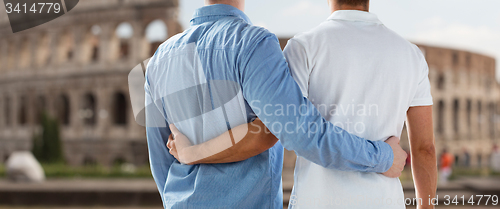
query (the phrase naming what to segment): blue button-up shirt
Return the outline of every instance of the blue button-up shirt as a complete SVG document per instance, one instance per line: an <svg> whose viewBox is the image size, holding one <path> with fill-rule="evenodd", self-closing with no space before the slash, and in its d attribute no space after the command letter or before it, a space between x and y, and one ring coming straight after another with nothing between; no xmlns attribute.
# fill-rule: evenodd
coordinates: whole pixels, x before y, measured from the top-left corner
<svg viewBox="0 0 500 209"><path fill-rule="evenodd" d="M147 135L152 173L158 187L165 208L282 208L282 197L281 176L284 147L313 162L327 168L351 171L372 172L384 172L392 166L393 154L389 145L383 142L369 141L350 134L326 121L312 104L303 96L299 87L291 76L276 36L265 29L252 25L248 17L241 11L229 5L213 5L198 9L191 21L191 27L182 33L171 38L161 45L149 62L146 74L146 107ZM173 123L195 144L199 144L217 136L238 125L252 121L255 117L259 117L280 141L272 148L256 156L241 162L221 164L184 165L175 160L169 153L165 145L170 134L168 124Z"/></svg>

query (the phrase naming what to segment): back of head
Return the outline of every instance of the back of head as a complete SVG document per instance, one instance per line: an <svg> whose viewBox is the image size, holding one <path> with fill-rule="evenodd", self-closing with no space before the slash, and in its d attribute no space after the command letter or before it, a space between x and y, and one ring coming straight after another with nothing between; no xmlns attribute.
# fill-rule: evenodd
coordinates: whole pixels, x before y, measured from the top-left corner
<svg viewBox="0 0 500 209"><path fill-rule="evenodd" d="M356 6L365 5L369 4L369 0L334 0L338 3L337 4L341 5L345 5Z"/></svg>
<svg viewBox="0 0 500 209"><path fill-rule="evenodd" d="M245 0L205 0L205 5L221 4L225 4L233 6L243 11L244 11L245 5Z"/></svg>
<svg viewBox="0 0 500 209"><path fill-rule="evenodd" d="M329 2L330 8L332 12L339 10L359 10L368 12L369 10L369 6L370 0L329 0Z"/></svg>

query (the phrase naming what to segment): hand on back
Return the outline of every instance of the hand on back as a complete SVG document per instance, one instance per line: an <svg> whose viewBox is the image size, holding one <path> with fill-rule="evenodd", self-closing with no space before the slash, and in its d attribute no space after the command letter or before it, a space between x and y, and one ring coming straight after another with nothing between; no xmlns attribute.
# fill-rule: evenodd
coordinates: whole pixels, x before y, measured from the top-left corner
<svg viewBox="0 0 500 209"><path fill-rule="evenodd" d="M399 142L401 142L399 138L394 136L384 141L390 145L392 149L394 154L394 158L392 167L387 171L381 174L391 178L396 178L400 176L401 176L403 170L406 164L407 154L401 147Z"/></svg>

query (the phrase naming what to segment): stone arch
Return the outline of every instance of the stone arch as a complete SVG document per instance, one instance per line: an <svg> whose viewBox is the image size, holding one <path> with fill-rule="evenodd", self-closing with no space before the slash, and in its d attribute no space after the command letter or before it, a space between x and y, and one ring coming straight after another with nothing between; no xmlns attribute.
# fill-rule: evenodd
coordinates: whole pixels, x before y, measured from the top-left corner
<svg viewBox="0 0 500 209"><path fill-rule="evenodd" d="M118 24L114 32L113 41L114 42L113 46L115 49L116 53L115 53L117 58L120 59L126 59L130 57L131 52L130 48L132 43L131 42L132 38L134 35L134 29L132 25L128 22L120 22L122 23Z"/></svg>
<svg viewBox="0 0 500 209"><path fill-rule="evenodd" d="M38 96L38 97L36 101L35 114L35 124L41 124L41 121L42 115L46 109L46 101L45 96L42 95Z"/></svg>
<svg viewBox="0 0 500 209"><path fill-rule="evenodd" d="M26 96L21 96L19 99L18 108L19 106L18 115L18 124L21 125L25 125L28 123L27 108L27 100Z"/></svg>
<svg viewBox="0 0 500 209"><path fill-rule="evenodd" d="M437 79L437 88L440 90L444 90L445 88L445 81L446 81L444 73L440 72Z"/></svg>
<svg viewBox="0 0 500 209"><path fill-rule="evenodd" d="M40 34L39 38L37 41L36 58L36 62L37 66L45 66L49 63L50 59L50 38L47 32L42 32L44 33Z"/></svg>
<svg viewBox="0 0 500 209"><path fill-rule="evenodd" d="M80 112L82 118L85 125L92 126L96 125L97 121L96 102L95 96L91 93L87 93L83 98L82 108Z"/></svg>
<svg viewBox="0 0 500 209"><path fill-rule="evenodd" d="M477 116L478 128L479 132L483 131L481 130L483 119L483 112L482 103L481 101L477 101Z"/></svg>
<svg viewBox="0 0 500 209"><path fill-rule="evenodd" d="M440 100L438 103L438 117L437 132L441 134L445 133L444 132L444 125L445 109L445 105L444 101Z"/></svg>
<svg viewBox="0 0 500 209"><path fill-rule="evenodd" d="M452 53L452 62L454 67L458 66L459 64L459 60L460 62L459 57L459 53L455 51Z"/></svg>
<svg viewBox="0 0 500 209"><path fill-rule="evenodd" d="M470 99L468 99L466 105L466 109L467 125L469 131L471 129L472 121L472 100Z"/></svg>
<svg viewBox="0 0 500 209"><path fill-rule="evenodd" d="M69 125L70 123L70 116L71 118L70 111L70 101L68 96L64 94L61 94L57 100L57 114L59 122L63 125Z"/></svg>
<svg viewBox="0 0 500 209"><path fill-rule="evenodd" d="M489 133L490 139L494 140L495 138L495 115L496 117L495 105L492 101L489 105L488 103L488 123Z"/></svg>
<svg viewBox="0 0 500 209"><path fill-rule="evenodd" d="M73 60L74 55L74 33L69 29L65 29L61 34L58 45L58 59L60 63L62 63Z"/></svg>
<svg viewBox="0 0 500 209"><path fill-rule="evenodd" d="M126 125L127 123L127 100L125 95L121 92L118 92L113 95L112 113L113 119L113 123L116 125Z"/></svg>
<svg viewBox="0 0 500 209"><path fill-rule="evenodd" d="M460 103L459 99L455 99L453 105L453 128L455 133L458 133L460 129L460 125L459 127L460 121L460 116L459 118L460 112Z"/></svg>
<svg viewBox="0 0 500 209"><path fill-rule="evenodd" d="M102 32L102 27L97 24L95 24L87 28L85 38L85 42L84 46L83 55L86 60L90 62L97 62L99 61L101 49L100 44L100 35Z"/></svg>
<svg viewBox="0 0 500 209"><path fill-rule="evenodd" d="M4 123L6 127L10 126L12 122L11 117L11 101L9 96L6 96L4 102Z"/></svg>
<svg viewBox="0 0 500 209"><path fill-rule="evenodd" d="M159 46L168 38L168 30L167 25L165 21L161 19L155 19L148 23L145 30L145 37L149 46L149 53L148 55L150 56L155 55L154 54Z"/></svg>

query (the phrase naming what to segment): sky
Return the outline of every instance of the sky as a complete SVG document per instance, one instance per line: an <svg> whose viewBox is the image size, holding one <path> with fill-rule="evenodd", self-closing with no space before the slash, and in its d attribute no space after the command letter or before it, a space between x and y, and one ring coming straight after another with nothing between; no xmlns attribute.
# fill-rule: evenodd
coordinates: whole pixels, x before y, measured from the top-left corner
<svg viewBox="0 0 500 209"><path fill-rule="evenodd" d="M470 51L490 56L497 59L497 80L500 80L500 0L375 0L371 0L370 12L375 13L386 26L410 41L418 43ZM326 0L247 0L245 11L254 24L266 28L280 37L292 37L296 34L313 28L329 17L330 13ZM179 0L181 5L180 10L180 21L184 28L189 27L189 22L195 10L204 5L204 0Z"/></svg>

